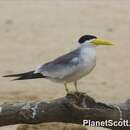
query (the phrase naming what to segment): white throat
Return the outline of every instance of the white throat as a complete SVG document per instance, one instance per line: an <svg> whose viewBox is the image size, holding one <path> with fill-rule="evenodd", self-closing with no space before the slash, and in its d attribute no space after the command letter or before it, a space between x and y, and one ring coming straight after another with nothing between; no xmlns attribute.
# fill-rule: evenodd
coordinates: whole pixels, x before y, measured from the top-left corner
<svg viewBox="0 0 130 130"><path fill-rule="evenodd" d="M80 54L81 58L87 62L92 62L90 61L95 62L96 62L96 47L92 45L89 43L84 43L82 44L80 50L81 48Z"/></svg>

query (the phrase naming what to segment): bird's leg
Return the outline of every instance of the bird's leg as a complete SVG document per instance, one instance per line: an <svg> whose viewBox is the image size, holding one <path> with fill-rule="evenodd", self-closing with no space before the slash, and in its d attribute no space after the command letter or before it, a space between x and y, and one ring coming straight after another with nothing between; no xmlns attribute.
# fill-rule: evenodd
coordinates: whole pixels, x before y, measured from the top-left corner
<svg viewBox="0 0 130 130"><path fill-rule="evenodd" d="M77 81L74 81L74 85L76 90L76 92L78 92Z"/></svg>
<svg viewBox="0 0 130 130"><path fill-rule="evenodd" d="M65 89L67 93L69 93L69 89L67 87L67 83L64 83Z"/></svg>

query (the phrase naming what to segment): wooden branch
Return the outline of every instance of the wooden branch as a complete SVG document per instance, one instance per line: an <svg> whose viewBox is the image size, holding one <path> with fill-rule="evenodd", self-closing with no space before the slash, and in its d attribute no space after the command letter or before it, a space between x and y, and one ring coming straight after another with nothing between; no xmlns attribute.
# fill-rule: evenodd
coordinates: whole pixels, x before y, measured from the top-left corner
<svg viewBox="0 0 130 130"><path fill-rule="evenodd" d="M32 124L48 122L62 122L71 123L82 124L84 119L86 120L101 121L109 120L118 121L119 121L121 117L123 120L128 120L130 123L130 100L124 103L120 104L106 104L99 102L97 102L92 98L84 93L80 92L74 92L76 93L72 93L68 94L64 97L48 102L41 102L43 101L37 102L28 102L24 103L20 102L16 103L5 103L1 105L0 106L0 126L16 124L23 124L21 123ZM109 128L113 130L120 130L122 127L119 127L110 126L106 127ZM130 130L130 126L128 127L123 127L123 129L124 130Z"/></svg>

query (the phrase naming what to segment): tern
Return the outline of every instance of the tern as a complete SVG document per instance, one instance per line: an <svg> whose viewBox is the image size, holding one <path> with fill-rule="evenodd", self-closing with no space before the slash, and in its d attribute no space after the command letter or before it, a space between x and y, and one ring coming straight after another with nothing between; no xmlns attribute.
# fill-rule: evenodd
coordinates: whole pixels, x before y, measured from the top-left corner
<svg viewBox="0 0 130 130"><path fill-rule="evenodd" d="M106 40L100 39L93 35L84 35L79 38L78 42L80 45L78 48L72 51L53 60L47 63L43 64L39 66L35 69L31 71L24 73L7 75L3 76L5 77L17 77L17 78L13 80L25 80L30 79L43 78L48 79L55 82L63 83L65 87L66 92L68 93L69 91L67 84L71 82L75 84L74 85L77 92L78 90L77 85L77 81L83 77L89 74L93 69L96 65L96 47L100 45L113 45L110 41Z"/></svg>

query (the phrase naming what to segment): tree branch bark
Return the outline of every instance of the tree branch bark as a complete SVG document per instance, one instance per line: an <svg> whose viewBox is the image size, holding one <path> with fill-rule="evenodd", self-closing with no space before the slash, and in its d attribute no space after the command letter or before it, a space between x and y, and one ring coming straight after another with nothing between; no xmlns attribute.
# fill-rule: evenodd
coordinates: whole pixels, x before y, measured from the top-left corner
<svg viewBox="0 0 130 130"><path fill-rule="evenodd" d="M130 122L130 100L128 100L124 103L120 104L107 104L99 102L97 102L92 98L84 93L80 92L74 92L76 93L72 93L68 94L64 97L47 102L39 101L41 102L31 102L5 103L1 105L0 106L0 126L18 124L26 123L27 124L32 124L48 122L62 122L71 123L82 124L84 119L86 120L101 121L111 120L116 121L120 121L120 119L127 120ZM130 130L130 126L122 127L107 126L107 128L109 128L113 130L119 130L121 129L126 130Z"/></svg>

